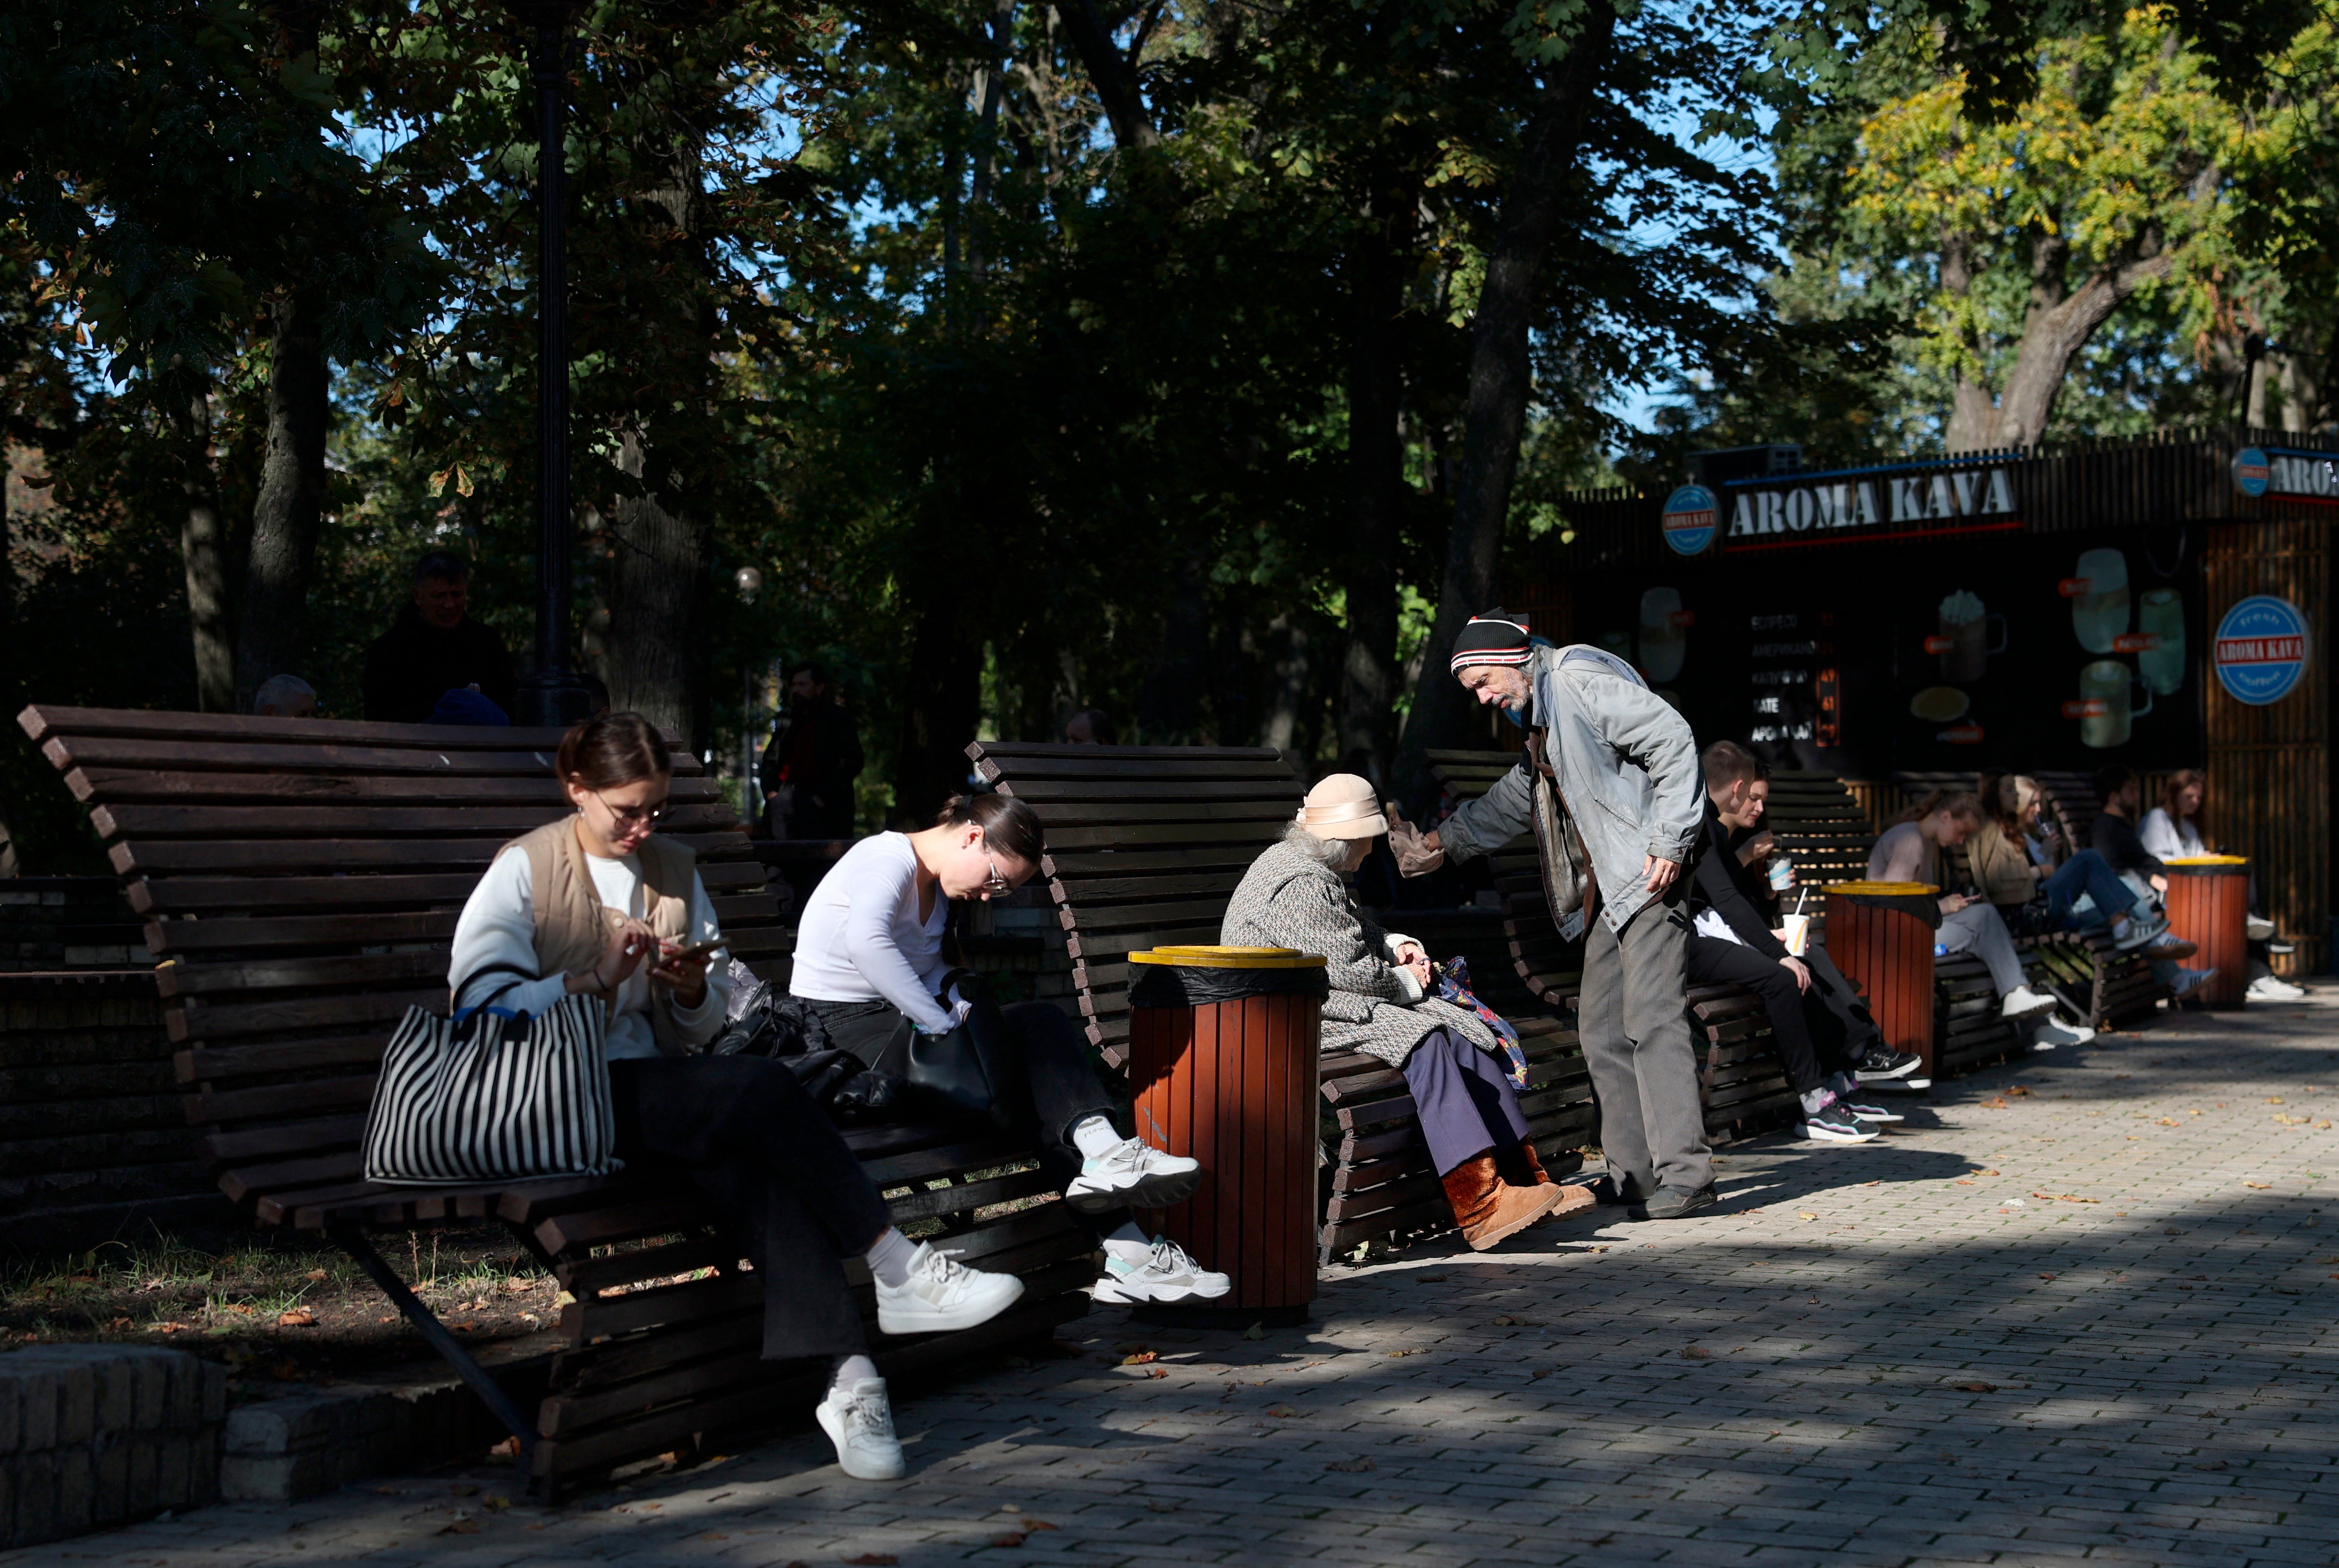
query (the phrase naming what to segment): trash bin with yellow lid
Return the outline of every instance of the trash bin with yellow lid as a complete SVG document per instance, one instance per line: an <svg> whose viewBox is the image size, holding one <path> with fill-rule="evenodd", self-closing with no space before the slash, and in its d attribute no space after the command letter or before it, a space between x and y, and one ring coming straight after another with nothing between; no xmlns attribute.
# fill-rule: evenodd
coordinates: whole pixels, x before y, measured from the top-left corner
<svg viewBox="0 0 2339 1568"><path fill-rule="evenodd" d="M1324 957L1280 948L1172 946L1130 952L1130 1078L1136 1130L1149 1144L1200 1161L1205 1178L1192 1198L1160 1214L1157 1228L1205 1267L1230 1276L1229 1294L1207 1303L1147 1305L1134 1309L1139 1317L1202 1326L1305 1322L1317 1288L1316 1214L1318 1062L1322 1000L1329 991Z"/></svg>
<svg viewBox="0 0 2339 1568"><path fill-rule="evenodd" d="M2250 980L2247 944L2249 879L2247 858L2219 853L2164 860L2169 885L2164 899L2171 932L2197 945L2198 954L2186 962L2188 967L2216 969L2215 976L2190 994L2211 1008L2237 1008L2245 1005Z"/></svg>
<svg viewBox="0 0 2339 1568"><path fill-rule="evenodd" d="M1885 1042L1894 1050L1918 1054L1923 1061L1918 1075L1928 1080L1935 1075L1934 1001L1934 945L1941 921L1938 887L1925 883L1858 881L1827 885L1825 946L1830 958L1861 993Z"/></svg>

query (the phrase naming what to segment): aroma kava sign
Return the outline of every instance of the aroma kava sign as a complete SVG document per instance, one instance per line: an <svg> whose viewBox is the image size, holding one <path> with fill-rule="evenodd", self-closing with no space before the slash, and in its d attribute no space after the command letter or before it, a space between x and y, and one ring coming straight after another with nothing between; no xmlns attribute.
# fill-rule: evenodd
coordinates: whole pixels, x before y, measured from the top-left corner
<svg viewBox="0 0 2339 1568"><path fill-rule="evenodd" d="M1756 549L1821 542L1830 537L1890 537L2008 529L2020 526L2010 469L2005 466L1970 466L1912 470L1861 470L1732 485L1724 550Z"/></svg>

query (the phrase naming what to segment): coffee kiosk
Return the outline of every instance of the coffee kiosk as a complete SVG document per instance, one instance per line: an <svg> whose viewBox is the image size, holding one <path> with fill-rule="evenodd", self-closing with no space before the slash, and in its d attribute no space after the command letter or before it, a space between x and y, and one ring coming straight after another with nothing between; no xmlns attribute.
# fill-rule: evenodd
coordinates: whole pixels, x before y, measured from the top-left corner
<svg viewBox="0 0 2339 1568"><path fill-rule="evenodd" d="M1564 526L1513 550L1499 598L1552 640L1594 642L1630 658L1690 719L1701 742L1732 737L1774 764L1883 784L1898 772L2090 771L2117 760L2150 775L2195 765L2209 771L2209 836L2255 866L2261 903L2299 946L2284 972L2322 972L2333 882L2330 682L2320 646L2330 587L2327 526L2339 502L2339 440L2259 430L2090 446L2045 454L1978 454L1866 469L1813 470L1778 459L1701 474L1667 495L1581 492L1561 505Z"/></svg>

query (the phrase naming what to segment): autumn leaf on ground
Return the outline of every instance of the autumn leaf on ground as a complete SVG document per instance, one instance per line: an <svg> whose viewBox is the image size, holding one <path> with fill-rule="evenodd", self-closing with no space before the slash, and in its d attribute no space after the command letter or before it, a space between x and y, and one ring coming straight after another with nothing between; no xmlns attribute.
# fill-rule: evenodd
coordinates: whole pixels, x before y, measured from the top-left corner
<svg viewBox="0 0 2339 1568"><path fill-rule="evenodd" d="M1020 1520L1020 1527L1027 1532L1052 1531L1061 1528L1057 1524L1039 1518L1026 1516Z"/></svg>
<svg viewBox="0 0 2339 1568"><path fill-rule="evenodd" d="M1689 1346L1682 1348L1678 1354L1683 1358L1700 1360L1711 1358L1712 1352L1697 1346Z"/></svg>
<svg viewBox="0 0 2339 1568"><path fill-rule="evenodd" d="M1011 1532L993 1537L989 1544L995 1548L1013 1548L1021 1546L1027 1538L1021 1533Z"/></svg>
<svg viewBox="0 0 2339 1568"><path fill-rule="evenodd" d="M1268 1406L1267 1414L1275 1417L1287 1419L1298 1416L1301 1413L1292 1407L1281 1405Z"/></svg>
<svg viewBox="0 0 2339 1568"><path fill-rule="evenodd" d="M1399 1358L1426 1353L1423 1348L1411 1348L1393 1350L1385 1353L1388 1358Z"/></svg>
<svg viewBox="0 0 2339 1568"><path fill-rule="evenodd" d="M1976 1381L1954 1385L1959 1390L1979 1393L1992 1392L1997 1390L1997 1386L1987 1382Z"/></svg>
<svg viewBox="0 0 2339 1568"><path fill-rule="evenodd" d="M1799 1211L1798 1216L1799 1219L1808 1221L1816 1220L1819 1217L1815 1213L1804 1211Z"/></svg>
<svg viewBox="0 0 2339 1568"><path fill-rule="evenodd" d="M477 1533L479 1527L477 1522L471 1519L468 1514L458 1513L450 1522L441 1527L436 1533Z"/></svg>
<svg viewBox="0 0 2339 1568"><path fill-rule="evenodd" d="M2247 1182L2244 1185L2252 1189L2269 1189L2273 1184L2263 1182Z"/></svg>
<svg viewBox="0 0 2339 1568"><path fill-rule="evenodd" d="M1166 1369L1158 1366L1148 1369L1146 1376L1149 1379L1164 1379L1168 1376Z"/></svg>
<svg viewBox="0 0 2339 1568"><path fill-rule="evenodd" d="M1158 1353L1149 1350L1123 1356L1120 1364L1126 1366L1149 1365L1158 1360Z"/></svg>
<svg viewBox="0 0 2339 1568"><path fill-rule="evenodd" d="M1264 1326L1260 1323L1255 1323L1245 1330L1243 1336L1246 1340L1254 1341L1261 1340L1265 1337Z"/></svg>
<svg viewBox="0 0 2339 1568"><path fill-rule="evenodd" d="M1377 1464L1370 1457L1359 1456L1351 1459L1328 1461L1325 1467L1328 1471L1356 1473L1368 1472L1377 1469Z"/></svg>
<svg viewBox="0 0 2339 1568"><path fill-rule="evenodd" d="M2032 1095L2033 1090L2027 1087L2017 1083L2009 1088L2004 1092L2010 1097L2023 1097Z"/></svg>
<svg viewBox="0 0 2339 1568"><path fill-rule="evenodd" d="M309 1308L301 1307L281 1312L277 1320L278 1326L288 1327L301 1327L314 1326L316 1320L314 1313Z"/></svg>
<svg viewBox="0 0 2339 1568"><path fill-rule="evenodd" d="M2008 1109L2008 1103L2003 1097L1994 1097L1980 1102L1982 1107L1988 1109Z"/></svg>

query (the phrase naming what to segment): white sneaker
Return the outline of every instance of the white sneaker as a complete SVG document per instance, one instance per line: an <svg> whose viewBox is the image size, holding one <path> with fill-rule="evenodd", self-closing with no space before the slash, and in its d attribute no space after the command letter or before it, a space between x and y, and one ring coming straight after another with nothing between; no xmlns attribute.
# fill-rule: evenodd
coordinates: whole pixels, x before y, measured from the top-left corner
<svg viewBox="0 0 2339 1568"><path fill-rule="evenodd" d="M2058 1046L2075 1046L2087 1043L2096 1037L2096 1031L2087 1026L2068 1023L2059 1017L2049 1017L2040 1022L2034 1032L2032 1045L2035 1050L2051 1050Z"/></svg>
<svg viewBox="0 0 2339 1568"><path fill-rule="evenodd" d="M2213 978L2218 971L2215 967L2205 969L2179 969L2171 988L2173 995L2177 1001L2186 998Z"/></svg>
<svg viewBox="0 0 2339 1568"><path fill-rule="evenodd" d="M2303 988L2269 974L2254 979L2247 989L2247 996L2252 1000L2285 1001L2302 1000L2306 993Z"/></svg>
<svg viewBox="0 0 2339 1568"><path fill-rule="evenodd" d="M2001 1005L2001 1017L2010 1020L2027 1019L2053 1011L2060 1003L2052 996L2041 996L2024 984L2018 987L2004 997Z"/></svg>
<svg viewBox="0 0 2339 1568"><path fill-rule="evenodd" d="M2246 940L2254 942L2272 940L2277 932L2275 922L2265 917L2254 913L2247 915L2245 923Z"/></svg>
<svg viewBox="0 0 2339 1568"><path fill-rule="evenodd" d="M1180 1247L1162 1237L1155 1237L1148 1257L1141 1263L1130 1263L1106 1248L1105 1274L1091 1289L1092 1299L1100 1302L1173 1302L1192 1298L1210 1299L1227 1295L1231 1284L1229 1275L1202 1269Z"/></svg>
<svg viewBox="0 0 2339 1568"><path fill-rule="evenodd" d="M876 1481L899 1479L906 1473L903 1453L893 1430L885 1382L882 1379L862 1379L849 1388L834 1386L816 1408L816 1419L835 1447L839 1466L854 1478Z"/></svg>
<svg viewBox="0 0 2339 1568"><path fill-rule="evenodd" d="M1025 1290L1022 1281L1015 1276L972 1269L955 1262L955 1255L919 1244L903 1284L897 1287L876 1282L879 1328L887 1335L933 1333L967 1329L987 1321L1018 1300Z"/></svg>
<svg viewBox="0 0 2339 1568"><path fill-rule="evenodd" d="M1064 1194L1067 1203L1081 1213L1105 1213L1120 1208L1162 1208L1182 1201L1192 1195L1202 1178L1199 1163L1189 1158L1170 1156L1133 1138L1114 1145L1101 1156L1088 1158Z"/></svg>

